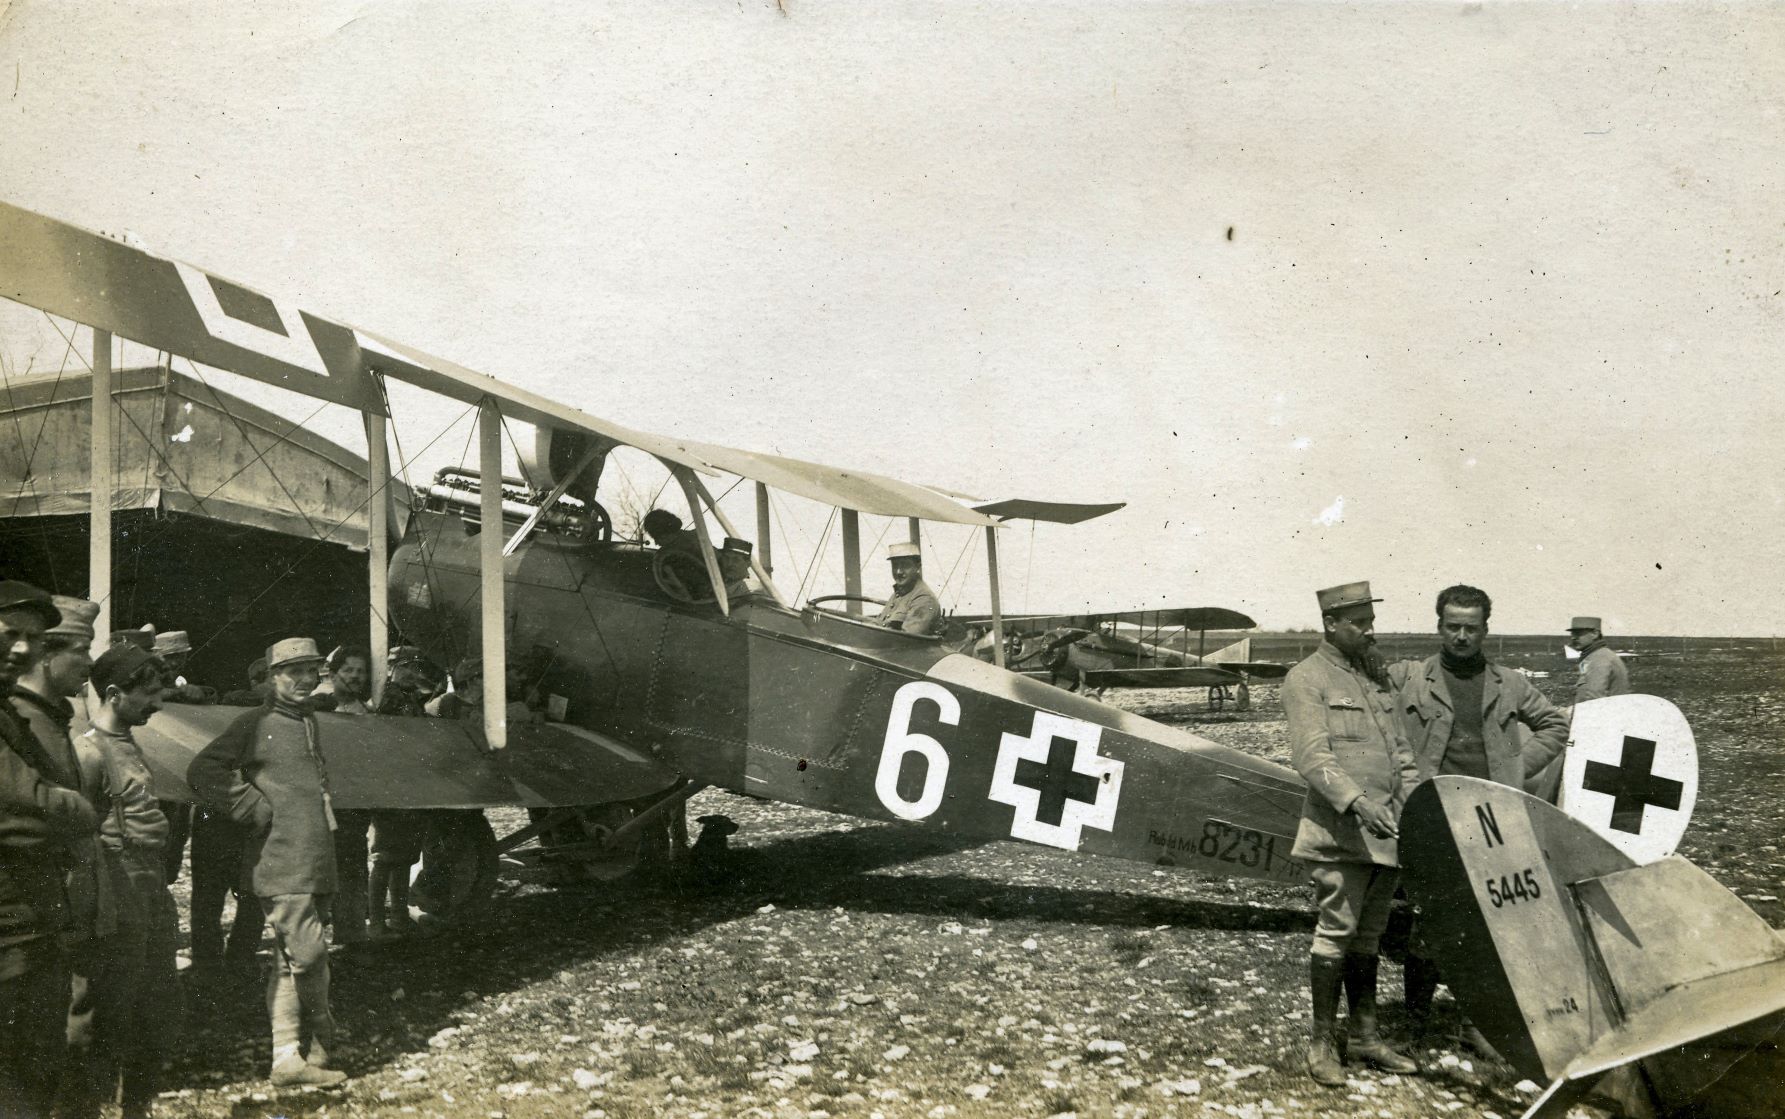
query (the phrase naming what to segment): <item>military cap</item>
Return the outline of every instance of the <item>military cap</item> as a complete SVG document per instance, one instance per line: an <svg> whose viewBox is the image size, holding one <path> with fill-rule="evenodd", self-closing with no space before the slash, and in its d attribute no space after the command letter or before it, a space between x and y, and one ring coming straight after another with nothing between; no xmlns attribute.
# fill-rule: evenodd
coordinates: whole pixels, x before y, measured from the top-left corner
<svg viewBox="0 0 1785 1119"><path fill-rule="evenodd" d="M0 611L24 609L36 613L41 619L46 630L57 625L61 620L61 613L54 604L50 594L26 582L15 580L0 580Z"/></svg>
<svg viewBox="0 0 1785 1119"><path fill-rule="evenodd" d="M1371 589L1368 581L1360 581L1317 590L1317 600L1323 614L1349 607L1383 601L1382 599L1371 597Z"/></svg>
<svg viewBox="0 0 1785 1119"><path fill-rule="evenodd" d="M1570 633L1585 630L1602 630L1601 617L1591 616L1574 616L1568 628Z"/></svg>
<svg viewBox="0 0 1785 1119"><path fill-rule="evenodd" d="M921 552L919 547L916 543L903 542L890 545L887 556L889 561L901 559L916 559L921 561Z"/></svg>
<svg viewBox="0 0 1785 1119"><path fill-rule="evenodd" d="M100 610L99 605L88 600L66 596L56 595L52 599L54 605L60 613L61 621L46 631L46 635L65 636L91 643L95 637L94 623Z"/></svg>
<svg viewBox="0 0 1785 1119"><path fill-rule="evenodd" d="M142 628L113 631L110 636L109 645L115 647L121 644L131 644L147 652L153 650L156 633L153 624L145 624Z"/></svg>
<svg viewBox="0 0 1785 1119"><path fill-rule="evenodd" d="M192 649L187 631L176 631L161 632L154 639L152 650L156 655L164 658L171 655L190 654Z"/></svg>
<svg viewBox="0 0 1785 1119"><path fill-rule="evenodd" d="M273 671L288 665L307 663L321 663L324 659L318 650L315 639L304 637L290 637L277 642L268 648L266 657L269 671Z"/></svg>

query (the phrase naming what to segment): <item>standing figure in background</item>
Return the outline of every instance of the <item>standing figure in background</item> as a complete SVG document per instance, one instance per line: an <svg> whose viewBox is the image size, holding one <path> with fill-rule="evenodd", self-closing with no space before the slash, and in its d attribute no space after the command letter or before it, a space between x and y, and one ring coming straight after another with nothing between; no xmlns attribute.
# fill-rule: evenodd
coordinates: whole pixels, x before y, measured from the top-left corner
<svg viewBox="0 0 1785 1119"><path fill-rule="evenodd" d="M1308 784L1293 856L1309 863L1319 912L1309 962L1313 1017L1307 1060L1309 1076L1326 1087L1346 1084L1336 1033L1339 992L1343 988L1349 1005L1347 1059L1397 1073L1417 1072L1416 1064L1390 1046L1379 1034L1376 1007L1379 944L1398 879L1398 822L1402 805L1418 781L1418 766L1395 714L1393 692L1375 645L1373 603L1367 581L1317 591L1325 638L1315 652L1289 671L1281 688L1294 766Z"/></svg>
<svg viewBox="0 0 1785 1119"><path fill-rule="evenodd" d="M183 1011L176 961L178 912L163 876L163 851L170 825L154 796L147 764L131 733L161 708L163 689L171 675L159 658L129 643L108 649L93 666L91 682L100 701L84 739L94 747L99 766L101 842L118 894L118 929L90 979L94 1006L94 1081L103 1099L120 1079L123 1119L149 1116L159 1089L162 1063L178 1037Z"/></svg>
<svg viewBox="0 0 1785 1119"><path fill-rule="evenodd" d="M367 942L368 924L368 831L372 823L372 813L366 810L344 809L336 813L335 843L338 887L333 908L332 934L334 943L351 951ZM330 656L330 681L334 713L361 715L372 714L367 702L370 691L370 656L363 648L339 646Z"/></svg>
<svg viewBox="0 0 1785 1119"><path fill-rule="evenodd" d="M331 1086L346 1078L330 1066L336 1027L329 1006L329 963L324 926L330 899L337 887L333 834L335 823L316 720L304 703L319 681L322 658L311 638L287 638L270 647L267 657L274 694L270 707L249 711L234 721L192 761L186 778L202 803L253 829L244 865L274 933L274 965L268 977L267 1000L273 1047L270 1078L275 1086Z"/></svg>
<svg viewBox="0 0 1785 1119"><path fill-rule="evenodd" d="M1621 657L1607 645L1602 631L1601 618L1592 616L1576 616L1571 620L1568 644L1581 654L1578 670L1578 678L1573 702L1577 704L1594 699L1628 694L1630 690L1628 672Z"/></svg>

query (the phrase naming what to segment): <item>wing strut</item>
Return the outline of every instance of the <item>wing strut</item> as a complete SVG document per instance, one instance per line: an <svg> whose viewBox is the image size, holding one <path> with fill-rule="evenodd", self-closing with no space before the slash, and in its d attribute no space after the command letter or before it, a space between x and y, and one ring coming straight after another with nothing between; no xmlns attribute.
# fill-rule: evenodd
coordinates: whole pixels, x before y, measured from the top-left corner
<svg viewBox="0 0 1785 1119"><path fill-rule="evenodd" d="M692 481L707 507L719 522L723 531L729 536L743 539L720 508L705 485L697 475L691 475ZM750 566L770 595L783 607L788 605L773 582L766 565L766 551L759 557L753 549ZM766 486L759 492L763 500L758 504L759 530L765 543L767 539L767 513Z"/></svg>
<svg viewBox="0 0 1785 1119"><path fill-rule="evenodd" d="M506 621L503 549L503 497L501 462L501 415L494 397L486 396L480 405L479 445L481 479L480 490L480 526L481 632L483 667L483 730L490 750L502 750L507 744L506 707Z"/></svg>
<svg viewBox="0 0 1785 1119"><path fill-rule="evenodd" d="M841 511L841 525L845 586L847 612L853 615L863 614L861 597L863 586L860 547L859 513L855 510L844 507Z"/></svg>
<svg viewBox="0 0 1785 1119"><path fill-rule="evenodd" d="M729 596L701 509L699 484L690 468L672 463L669 468L681 487L694 524L710 583L715 593L715 600L723 615L729 617L730 611Z"/></svg>
<svg viewBox="0 0 1785 1119"><path fill-rule="evenodd" d="M988 563L988 575L990 594L992 629L994 640L993 652L995 665L1000 668L1005 667L1004 630L1001 610L999 569L996 539L997 526L985 526Z"/></svg>
<svg viewBox="0 0 1785 1119"><path fill-rule="evenodd" d="M96 327L93 331L93 355L90 388L91 425L90 466L90 493L89 598L100 606L91 653L96 660L108 647L112 629L111 592L112 510L114 482L112 333Z"/></svg>
<svg viewBox="0 0 1785 1119"><path fill-rule="evenodd" d="M369 487L368 512L369 623L371 685L370 700L374 711L380 702L388 670L389 635L388 630L388 490L390 479L386 435L386 416L369 410L362 413L367 443L368 483Z"/></svg>

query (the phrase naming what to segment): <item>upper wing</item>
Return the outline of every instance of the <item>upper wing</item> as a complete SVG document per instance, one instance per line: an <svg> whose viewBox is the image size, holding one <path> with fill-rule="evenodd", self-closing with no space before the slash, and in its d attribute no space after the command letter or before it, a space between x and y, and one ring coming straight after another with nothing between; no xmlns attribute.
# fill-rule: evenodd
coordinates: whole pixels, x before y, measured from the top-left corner
<svg viewBox="0 0 1785 1119"><path fill-rule="evenodd" d="M997 525L998 519L931 488L871 473L643 432L583 412L368 331L305 310L189 264L156 255L113 238L0 202L0 296L240 375L369 412L387 411L374 372L468 403L497 400L505 416L547 428L576 430L646 451L667 462L702 471L722 470L835 506L876 514L976 525Z"/></svg>
<svg viewBox="0 0 1785 1119"><path fill-rule="evenodd" d="M484 749L472 721L392 716L357 716L328 713L317 716L333 804L342 809L419 808L547 807L597 804L643 797L666 789L680 778L678 773L611 739L565 724L518 724L510 727L509 747L496 754ZM170 705L134 733L147 758L156 795L165 799L194 800L184 775L192 759L244 709L231 707Z"/></svg>

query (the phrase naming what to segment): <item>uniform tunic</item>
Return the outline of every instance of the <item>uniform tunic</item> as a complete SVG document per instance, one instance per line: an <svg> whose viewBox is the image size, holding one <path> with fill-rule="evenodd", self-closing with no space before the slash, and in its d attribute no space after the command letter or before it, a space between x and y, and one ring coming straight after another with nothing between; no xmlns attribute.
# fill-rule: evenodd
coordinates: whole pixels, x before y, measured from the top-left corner
<svg viewBox="0 0 1785 1119"><path fill-rule="evenodd" d="M1478 678L1481 685L1479 729L1486 758L1485 778L1516 788L1563 752L1569 720L1524 675L1490 662ZM1389 677L1396 687L1396 709L1417 761L1421 780L1442 772L1459 714L1451 690L1451 679L1443 668L1440 654L1421 661L1403 661L1389 666ZM1529 736L1520 733L1521 725L1529 730Z"/></svg>
<svg viewBox="0 0 1785 1119"><path fill-rule="evenodd" d="M244 857L253 893L263 898L289 894L333 894L337 884L331 812L326 801L326 776L315 740L315 720L271 707L245 712L195 758L188 769L188 782L206 806L222 811L252 831Z"/></svg>
<svg viewBox="0 0 1785 1119"><path fill-rule="evenodd" d="M918 635L930 635L940 630L941 610L936 594L920 578L910 591L895 595L887 601L876 621L883 626Z"/></svg>
<svg viewBox="0 0 1785 1119"><path fill-rule="evenodd" d="M1290 732L1293 766L1309 784L1293 855L1312 862L1364 862L1390 867L1399 866L1395 838L1370 835L1348 811L1356 798L1366 795L1389 806L1396 814L1418 780L1418 766L1394 713L1394 696L1348 664L1342 652L1325 640L1314 653L1288 672L1280 690Z"/></svg>
<svg viewBox="0 0 1785 1119"><path fill-rule="evenodd" d="M1630 690L1628 672L1621 657L1601 640L1593 643L1584 653L1580 661L1574 700L1577 704L1599 698L1628 694Z"/></svg>

